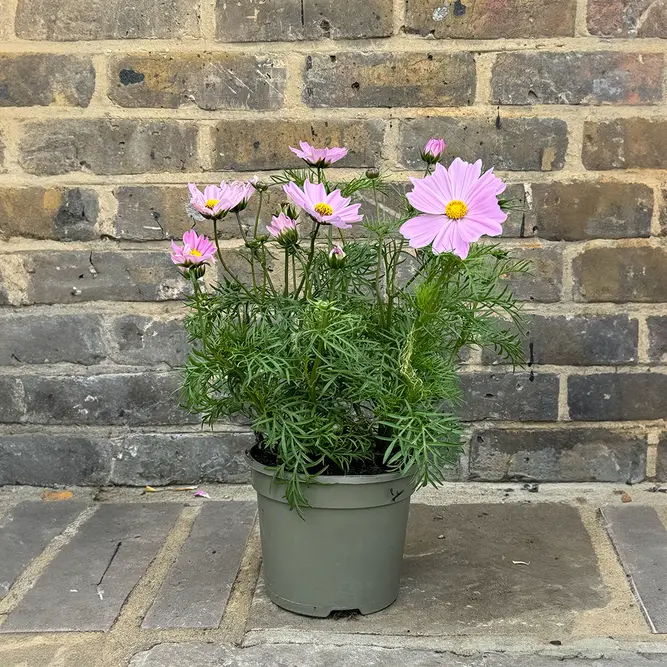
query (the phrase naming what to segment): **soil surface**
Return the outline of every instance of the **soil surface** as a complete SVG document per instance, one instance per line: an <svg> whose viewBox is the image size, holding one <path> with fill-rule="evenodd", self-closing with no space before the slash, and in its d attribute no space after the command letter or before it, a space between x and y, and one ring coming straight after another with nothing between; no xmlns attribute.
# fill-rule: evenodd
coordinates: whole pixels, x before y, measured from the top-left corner
<svg viewBox="0 0 667 667"><path fill-rule="evenodd" d="M342 469L332 461L328 460L321 466L314 467L308 471L314 475L336 476L345 475L370 475L385 474L391 471L383 464L381 455L376 455L375 459L363 460L357 460L351 461L348 469ZM250 456L259 463L268 467L276 467L278 463L276 455L269 450L257 444L250 449Z"/></svg>

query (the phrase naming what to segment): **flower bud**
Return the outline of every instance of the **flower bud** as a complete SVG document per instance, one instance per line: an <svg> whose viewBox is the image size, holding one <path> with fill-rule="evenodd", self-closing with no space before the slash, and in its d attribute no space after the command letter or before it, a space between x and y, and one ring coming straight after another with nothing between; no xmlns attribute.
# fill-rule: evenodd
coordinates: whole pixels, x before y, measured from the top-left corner
<svg viewBox="0 0 667 667"><path fill-rule="evenodd" d="M264 192L268 190L269 189L269 185L262 181L257 181L255 182L254 183L254 187L257 192Z"/></svg>
<svg viewBox="0 0 667 667"><path fill-rule="evenodd" d="M443 139L432 138L429 139L421 153L422 160L428 164L435 164L440 160L445 151L446 145Z"/></svg>
<svg viewBox="0 0 667 667"><path fill-rule="evenodd" d="M380 173L379 169L375 168L369 168L365 173L366 177L373 180L379 178L380 174Z"/></svg>
<svg viewBox="0 0 667 667"><path fill-rule="evenodd" d="M285 214L289 218L296 221L298 214L296 207L292 204L287 202L283 202L280 206L281 212Z"/></svg>
<svg viewBox="0 0 667 667"><path fill-rule="evenodd" d="M346 259L346 254L341 246L335 244L329 252L328 257L328 265L333 269L338 269L343 267L345 263Z"/></svg>

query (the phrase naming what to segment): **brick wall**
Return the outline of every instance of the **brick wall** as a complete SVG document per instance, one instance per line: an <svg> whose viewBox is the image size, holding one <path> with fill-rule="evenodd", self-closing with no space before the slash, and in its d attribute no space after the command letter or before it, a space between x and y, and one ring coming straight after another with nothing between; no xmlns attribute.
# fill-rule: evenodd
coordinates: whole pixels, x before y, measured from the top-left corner
<svg viewBox="0 0 667 667"><path fill-rule="evenodd" d="M154 483L245 479L241 453L251 440L242 426L228 425L212 436L177 408L178 366L188 349L180 325L183 284L169 262L166 240L186 229L184 184L298 165L286 146L300 139L351 147L344 169L383 164L399 182L419 167L418 150L431 135L445 137L452 152L496 166L528 209L507 221L505 245L534 260L534 274L514 284L531 318L527 370L513 375L491 355L472 354L464 379L471 443L455 479L635 480L656 475L667 480L667 247L663 236L667 226L667 108L665 104L665 4L642 0L116 0L6 0L0 4L0 366L0 483ZM223 244L229 251L238 241L231 229Z"/></svg>

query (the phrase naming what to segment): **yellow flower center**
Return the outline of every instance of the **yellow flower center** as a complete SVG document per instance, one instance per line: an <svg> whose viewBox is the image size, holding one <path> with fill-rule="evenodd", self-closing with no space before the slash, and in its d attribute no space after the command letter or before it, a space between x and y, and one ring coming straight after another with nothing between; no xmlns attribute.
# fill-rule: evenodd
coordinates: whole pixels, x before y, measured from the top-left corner
<svg viewBox="0 0 667 667"><path fill-rule="evenodd" d="M220 200L216 199L208 199L205 203L206 208L212 209L218 204Z"/></svg>
<svg viewBox="0 0 667 667"><path fill-rule="evenodd" d="M459 220L465 216L468 210L467 206L463 201L459 200L452 200L447 204L446 208L445 213L450 219L455 220Z"/></svg>
<svg viewBox="0 0 667 667"><path fill-rule="evenodd" d="M202 256L202 253L196 249L192 249L190 252L191 255L198 256Z"/></svg>
<svg viewBox="0 0 667 667"><path fill-rule="evenodd" d="M333 208L328 204L322 202L315 205L314 210L319 214L323 216L331 216L333 213Z"/></svg>

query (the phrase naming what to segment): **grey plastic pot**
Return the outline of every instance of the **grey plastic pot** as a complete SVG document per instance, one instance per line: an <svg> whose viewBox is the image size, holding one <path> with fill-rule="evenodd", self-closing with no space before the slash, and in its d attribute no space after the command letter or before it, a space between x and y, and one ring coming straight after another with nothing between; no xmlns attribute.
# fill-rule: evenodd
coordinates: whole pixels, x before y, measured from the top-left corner
<svg viewBox="0 0 667 667"><path fill-rule="evenodd" d="M398 594L410 499L413 491L412 478L396 474L385 474L370 476L322 476L306 490L311 507L303 509L303 518L295 511L291 511L284 497L285 486L273 482L273 473L247 455L252 472L252 484L257 492L265 585L269 598L280 607L306 616L325 617L336 610L358 610L365 615L381 610L394 602Z"/></svg>

